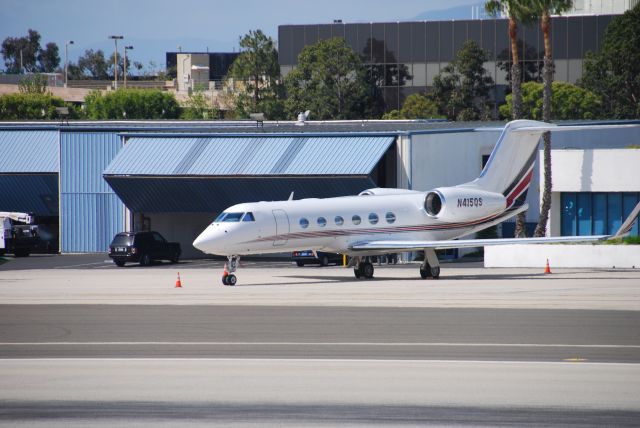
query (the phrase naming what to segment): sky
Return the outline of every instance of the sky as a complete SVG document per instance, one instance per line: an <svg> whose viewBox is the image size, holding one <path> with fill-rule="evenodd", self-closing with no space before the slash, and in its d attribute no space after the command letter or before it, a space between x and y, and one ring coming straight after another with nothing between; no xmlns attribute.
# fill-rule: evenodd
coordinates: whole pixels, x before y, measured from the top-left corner
<svg viewBox="0 0 640 428"><path fill-rule="evenodd" d="M131 61L139 61L149 68L152 60L158 68L164 68L165 52L178 50L179 45L183 51L237 52L239 38L250 30L260 29L277 41L278 25L332 23L334 19L341 19L344 23L361 22L390 22L411 20L471 18L471 5L483 4L477 0L401 0L397 1L367 0L322 0L317 2L300 0L244 0L240 1L214 0L0 0L0 38L26 36L28 28L36 30L42 35L41 47L52 41L58 44L63 64L65 40L74 40L74 45L69 45L69 60L74 61L87 49L102 49L107 54L113 54L114 42L107 37L112 34L123 35L125 40L119 42L119 51L122 52L123 42L135 48L127 53Z"/></svg>

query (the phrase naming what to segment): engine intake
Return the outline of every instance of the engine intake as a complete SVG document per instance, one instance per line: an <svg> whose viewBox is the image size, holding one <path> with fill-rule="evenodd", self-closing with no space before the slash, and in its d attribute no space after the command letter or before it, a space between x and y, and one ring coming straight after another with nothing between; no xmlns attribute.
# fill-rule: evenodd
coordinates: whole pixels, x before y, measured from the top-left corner
<svg viewBox="0 0 640 428"><path fill-rule="evenodd" d="M503 195L475 188L474 187L445 187L432 190L427 193L424 200L424 208L428 216L444 221L451 222L459 222L472 220L490 216L503 211L506 207L506 199Z"/></svg>
<svg viewBox="0 0 640 428"><path fill-rule="evenodd" d="M444 198L440 192L433 191L428 193L425 199L424 206L426 211L429 216L436 217L440 213L444 204Z"/></svg>

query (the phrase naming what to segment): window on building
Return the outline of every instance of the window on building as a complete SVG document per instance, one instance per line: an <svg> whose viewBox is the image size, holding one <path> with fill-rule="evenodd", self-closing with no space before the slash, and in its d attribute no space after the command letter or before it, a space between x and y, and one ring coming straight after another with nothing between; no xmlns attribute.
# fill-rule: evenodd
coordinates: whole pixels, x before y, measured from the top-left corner
<svg viewBox="0 0 640 428"><path fill-rule="evenodd" d="M604 235L616 233L621 225L640 199L640 193L634 192L578 192L563 192L561 196L561 234L565 236L576 235L582 236L591 235ZM631 231L631 235L640 235L640 228L636 222Z"/></svg>
<svg viewBox="0 0 640 428"><path fill-rule="evenodd" d="M301 228L306 229L309 225L309 221L305 218L301 218L299 222Z"/></svg>
<svg viewBox="0 0 640 428"><path fill-rule="evenodd" d="M352 218L352 220L353 224L358 225L361 223L361 217L357 215L354 215Z"/></svg>

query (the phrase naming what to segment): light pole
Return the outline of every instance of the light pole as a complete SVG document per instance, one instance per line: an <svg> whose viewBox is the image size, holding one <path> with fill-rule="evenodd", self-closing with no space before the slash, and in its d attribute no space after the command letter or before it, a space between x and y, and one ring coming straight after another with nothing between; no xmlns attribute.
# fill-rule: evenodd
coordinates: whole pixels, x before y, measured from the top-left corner
<svg viewBox="0 0 640 428"><path fill-rule="evenodd" d="M110 38L108 39L113 39L115 43L114 60L114 87L116 91L117 89L118 80L117 77L117 49L118 51L117 45L117 41L123 39L123 35L112 35L108 37Z"/></svg>
<svg viewBox="0 0 640 428"><path fill-rule="evenodd" d="M67 87L68 75L68 45L73 44L74 44L74 41L72 40L68 40L70 41L65 41L65 87Z"/></svg>
<svg viewBox="0 0 640 428"><path fill-rule="evenodd" d="M124 87L126 90L127 86L127 50L132 50L133 48L133 46L129 45L131 46L125 46L124 49Z"/></svg>

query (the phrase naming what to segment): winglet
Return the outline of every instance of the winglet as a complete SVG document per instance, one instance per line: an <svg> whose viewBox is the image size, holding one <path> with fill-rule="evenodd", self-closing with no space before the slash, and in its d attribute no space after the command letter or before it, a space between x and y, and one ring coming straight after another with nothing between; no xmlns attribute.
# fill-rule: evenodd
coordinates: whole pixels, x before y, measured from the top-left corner
<svg viewBox="0 0 640 428"><path fill-rule="evenodd" d="M627 235L630 231L637 217L640 212L640 201L635 207L630 214L622 224L616 234L612 236L613 239L617 238L621 238Z"/></svg>

